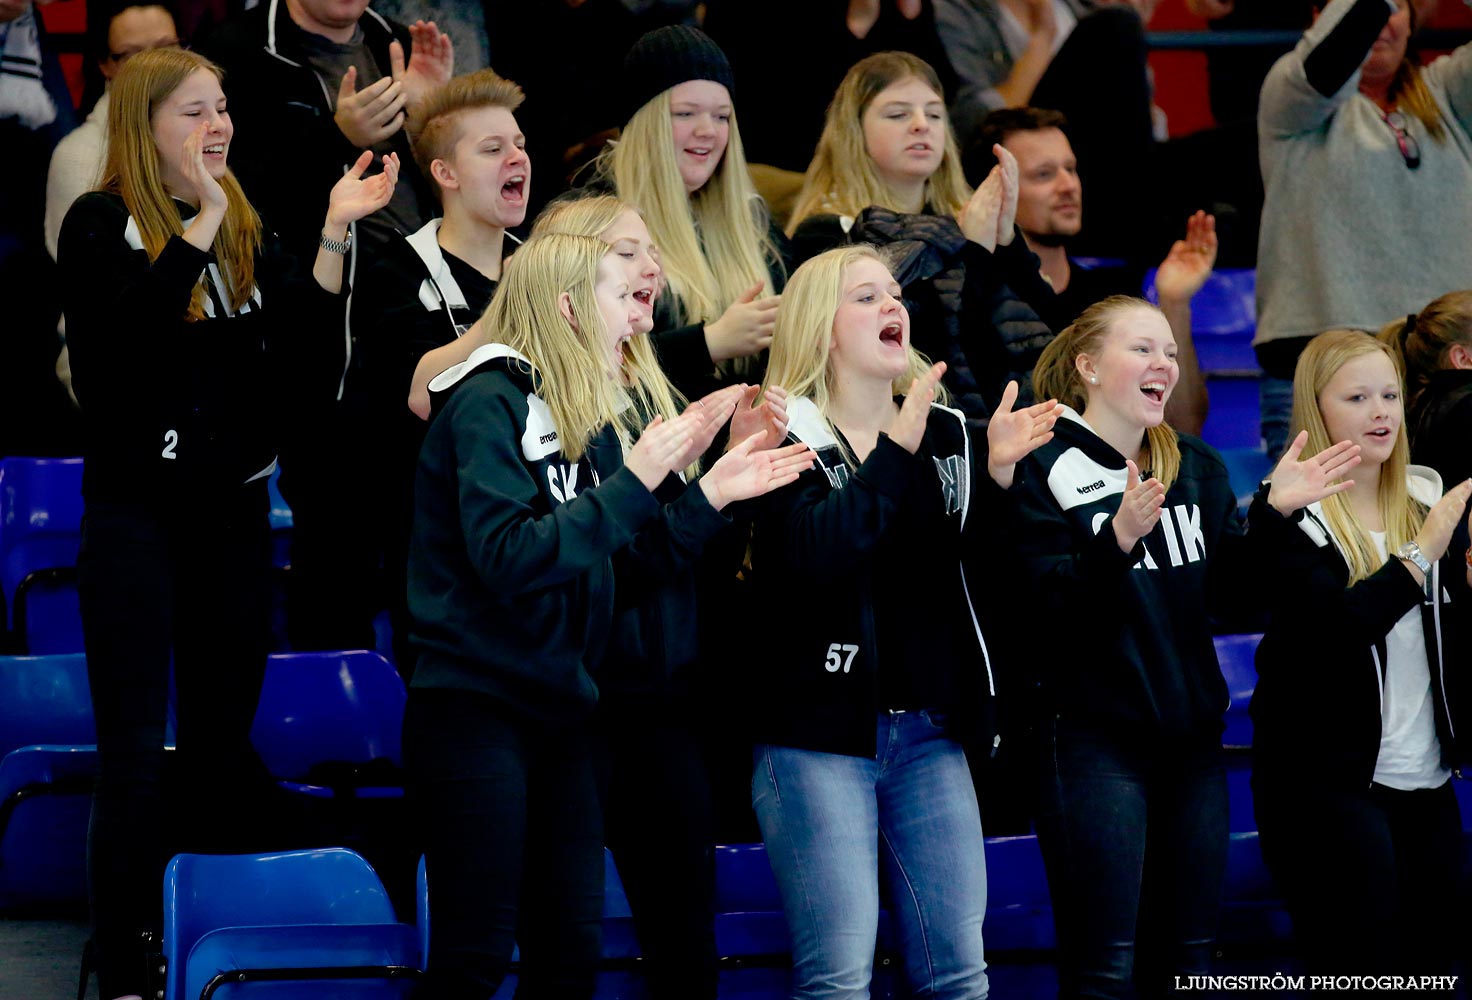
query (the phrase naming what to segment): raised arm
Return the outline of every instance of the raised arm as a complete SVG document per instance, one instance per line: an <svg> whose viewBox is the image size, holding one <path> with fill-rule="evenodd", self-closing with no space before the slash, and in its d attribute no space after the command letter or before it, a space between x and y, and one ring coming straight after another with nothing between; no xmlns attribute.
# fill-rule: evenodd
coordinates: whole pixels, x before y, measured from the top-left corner
<svg viewBox="0 0 1472 1000"><path fill-rule="evenodd" d="M1394 0L1329 0L1313 26L1309 28L1295 49L1276 63L1265 80L1259 106L1259 130L1263 138L1285 138L1320 128L1356 90L1360 69L1374 42L1396 8Z"/></svg>

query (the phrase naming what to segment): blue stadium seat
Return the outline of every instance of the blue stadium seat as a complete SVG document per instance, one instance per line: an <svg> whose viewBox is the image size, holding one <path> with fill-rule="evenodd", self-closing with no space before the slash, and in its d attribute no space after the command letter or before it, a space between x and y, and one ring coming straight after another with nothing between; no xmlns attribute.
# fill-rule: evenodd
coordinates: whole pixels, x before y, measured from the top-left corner
<svg viewBox="0 0 1472 1000"><path fill-rule="evenodd" d="M86 839L97 759L95 746L35 745L12 750L0 762L0 911L40 904L79 903L86 900Z"/></svg>
<svg viewBox="0 0 1472 1000"><path fill-rule="evenodd" d="M1256 684L1255 651L1262 637L1259 633L1243 635L1224 635L1215 637L1216 653L1228 688L1230 699L1222 741L1226 746L1250 746L1252 742L1251 720L1248 710Z"/></svg>
<svg viewBox="0 0 1472 1000"><path fill-rule="evenodd" d="M8 603L6 626L14 636L12 643L19 651L37 653L81 651L80 618L76 603L75 574L83 506L81 494L82 459L76 458L29 458L12 456L0 460L0 587Z"/></svg>
<svg viewBox="0 0 1472 1000"><path fill-rule="evenodd" d="M268 486L270 502L270 518L273 567L284 567L289 564L291 536L294 524L293 513L281 494L279 488L280 471L279 466L268 479Z"/></svg>
<svg viewBox="0 0 1472 1000"><path fill-rule="evenodd" d="M1240 506L1249 503L1263 479L1272 471L1274 464L1259 444L1251 447L1232 447L1220 448L1219 452L1228 470L1231 486Z"/></svg>
<svg viewBox="0 0 1472 1000"><path fill-rule="evenodd" d="M373 869L361 856L343 848L241 856L177 855L167 867L164 880L164 953L167 964L166 1000L239 1000L254 996L276 1000L314 1000L326 996L346 998L404 998L420 974L421 959L414 927L397 922L386 892Z"/></svg>
<svg viewBox="0 0 1472 1000"><path fill-rule="evenodd" d="M988 951L1047 950L1057 947L1050 897L1040 849L1035 835L987 838L986 845L988 892L984 937Z"/></svg>
<svg viewBox="0 0 1472 1000"><path fill-rule="evenodd" d="M1256 272L1252 269L1219 269L1212 273L1192 301L1192 332L1202 372L1256 373L1258 364L1251 345L1256 325L1255 304ZM1155 287L1155 269L1146 274L1144 293L1150 301L1159 303Z"/></svg>
<svg viewBox="0 0 1472 1000"><path fill-rule="evenodd" d="M360 651L277 654L270 656L251 740L271 774L288 790L324 799L340 792L363 798L402 797L401 729L406 697L404 685L391 664L376 652Z"/></svg>
<svg viewBox="0 0 1472 1000"><path fill-rule="evenodd" d="M0 657L0 757L20 747L36 744L95 744L95 730L85 658L82 654L60 654L47 656Z"/></svg>

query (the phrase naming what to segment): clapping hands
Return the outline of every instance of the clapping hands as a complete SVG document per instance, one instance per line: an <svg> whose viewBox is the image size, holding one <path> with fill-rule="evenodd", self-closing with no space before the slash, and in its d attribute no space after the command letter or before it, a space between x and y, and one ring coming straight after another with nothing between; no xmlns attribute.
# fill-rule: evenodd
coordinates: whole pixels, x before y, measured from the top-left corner
<svg viewBox="0 0 1472 1000"><path fill-rule="evenodd" d="M945 362L937 362L923 375L913 380L899 413L888 431L889 438L912 454L916 453L922 440L929 416L930 405L936 395L936 388L946 369Z"/></svg>
<svg viewBox="0 0 1472 1000"><path fill-rule="evenodd" d="M777 448L786 438L788 424L786 410L787 393L781 386L773 385L768 387L762 395L762 401L759 405L755 404L756 396L762 392L760 385L746 387L731 419L731 429L728 451L754 435L760 436L755 448L762 450Z"/></svg>
<svg viewBox="0 0 1472 1000"><path fill-rule="evenodd" d="M998 162L974 193L962 211L958 223L967 239L982 246L990 252L1001 246L1011 245L1015 232L1015 223L1020 187L1018 163L1012 153L997 143L992 150Z"/></svg>
<svg viewBox="0 0 1472 1000"><path fill-rule="evenodd" d="M327 227L333 230L345 228L352 223L386 206L391 198L399 173L399 160L396 152L383 156L383 172L367 178L363 175L373 158L373 153L365 149L353 165L331 189L327 217Z"/></svg>
<svg viewBox="0 0 1472 1000"><path fill-rule="evenodd" d="M1053 426L1063 411L1055 399L1013 411L1019 392L1018 383L1014 380L1008 383L999 406L992 416L987 428L988 448L988 473L998 485L1005 489L1011 486L1017 462L1053 438Z"/></svg>
<svg viewBox="0 0 1472 1000"><path fill-rule="evenodd" d="M401 84L411 111L433 89L448 82L453 75L454 55L450 37L439 30L436 23L419 20L409 27L411 42L411 53L406 67L402 45L396 40L391 43L389 49L392 79Z"/></svg>
<svg viewBox="0 0 1472 1000"><path fill-rule="evenodd" d="M1165 497L1165 486L1153 477L1141 483L1138 466L1132 461L1127 461L1127 482L1119 508L1112 521L1117 543L1125 554L1133 552L1135 545L1152 531L1159 520Z"/></svg>

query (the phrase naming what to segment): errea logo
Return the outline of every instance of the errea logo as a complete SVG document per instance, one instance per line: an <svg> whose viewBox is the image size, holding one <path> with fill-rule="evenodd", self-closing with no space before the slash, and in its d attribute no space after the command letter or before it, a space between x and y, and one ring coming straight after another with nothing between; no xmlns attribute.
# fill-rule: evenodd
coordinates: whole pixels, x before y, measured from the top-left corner
<svg viewBox="0 0 1472 1000"><path fill-rule="evenodd" d="M1101 479L1090 484L1076 488L1077 493L1081 495L1086 495L1097 491L1104 488L1106 484L1104 480Z"/></svg>
<svg viewBox="0 0 1472 1000"><path fill-rule="evenodd" d="M556 431L549 433L540 435L538 439L539 444L548 444L558 440L558 435Z"/></svg>

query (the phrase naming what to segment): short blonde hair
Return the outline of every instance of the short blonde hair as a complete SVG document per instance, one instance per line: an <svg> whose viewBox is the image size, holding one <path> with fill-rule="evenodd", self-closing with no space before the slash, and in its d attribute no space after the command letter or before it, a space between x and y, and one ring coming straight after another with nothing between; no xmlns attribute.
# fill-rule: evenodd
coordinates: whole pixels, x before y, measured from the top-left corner
<svg viewBox="0 0 1472 1000"><path fill-rule="evenodd" d="M485 108L502 108L513 113L523 104L524 94L517 84L501 77L489 68L455 77L429 93L409 117L408 127L414 159L423 178L433 180L431 166L435 159L444 160L452 155L455 144L462 138L464 113ZM439 187L435 182L434 189L438 195Z"/></svg>

